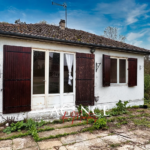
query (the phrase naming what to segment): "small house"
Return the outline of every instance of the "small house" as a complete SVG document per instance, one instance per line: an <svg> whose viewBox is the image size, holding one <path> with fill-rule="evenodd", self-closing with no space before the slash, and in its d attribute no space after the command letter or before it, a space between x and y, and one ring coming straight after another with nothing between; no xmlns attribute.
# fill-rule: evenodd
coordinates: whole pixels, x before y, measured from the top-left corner
<svg viewBox="0 0 150 150"><path fill-rule="evenodd" d="M0 23L0 113L4 115L15 115L26 112L28 116L37 116L46 114L50 110L55 107L59 108L64 105L73 106L81 104L87 106L104 106L104 105L112 107L120 100L125 101L130 101L129 105L140 105L144 103L144 56L150 54L149 50L124 43L106 38L105 37L79 30L65 28L65 21L60 21L59 26L44 24L12 24Z"/></svg>

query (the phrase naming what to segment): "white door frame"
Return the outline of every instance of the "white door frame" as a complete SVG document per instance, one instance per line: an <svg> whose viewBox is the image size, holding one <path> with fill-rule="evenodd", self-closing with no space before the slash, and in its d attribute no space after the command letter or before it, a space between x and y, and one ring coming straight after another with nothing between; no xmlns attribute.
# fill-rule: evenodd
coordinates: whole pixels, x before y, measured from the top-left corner
<svg viewBox="0 0 150 150"><path fill-rule="evenodd" d="M68 96L73 95L73 102L75 106L75 90L76 84L75 80L76 74L76 53L74 52L63 51L49 50L43 49L45 50L39 49L41 50L34 48L32 50L32 57L31 61L32 59L31 66L31 110L34 104L33 103L33 98L40 97L44 97L44 102L45 108L48 108L48 103L47 105L48 99L49 97L60 96L60 105L63 106L64 100L64 96ZM34 58L33 53L34 51L38 51L45 52L45 94L33 94L33 62ZM50 94L48 93L49 89L49 52L60 53L60 93L56 94ZM73 70L73 92L71 93L64 93L64 55L65 53L69 54L73 54L74 55Z"/></svg>

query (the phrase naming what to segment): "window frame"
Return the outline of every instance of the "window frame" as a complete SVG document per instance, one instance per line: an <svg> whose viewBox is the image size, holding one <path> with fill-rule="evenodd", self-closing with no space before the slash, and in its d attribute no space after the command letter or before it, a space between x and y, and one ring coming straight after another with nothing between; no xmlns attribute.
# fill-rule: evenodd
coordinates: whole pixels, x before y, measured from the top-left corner
<svg viewBox="0 0 150 150"><path fill-rule="evenodd" d="M47 74L46 69L45 70L45 93L43 94L34 94L33 91L33 77L34 73L33 75L34 67L33 69L34 65L34 51L45 52L45 68L47 67L46 64L47 66L46 61L46 50L43 50L39 49L41 50L37 49L32 49L32 53L31 66L32 64L31 69L32 67L31 74L31 85L32 89L31 87L31 93L34 97L39 96L37 97L42 96L40 97L45 96L46 92L46 72Z"/></svg>
<svg viewBox="0 0 150 150"><path fill-rule="evenodd" d="M110 56L110 59L117 59L117 83L111 83L110 81L110 85L128 85L128 58L126 57ZM121 59L126 60L126 69L125 67L126 71L126 82L124 83L119 83L119 60Z"/></svg>

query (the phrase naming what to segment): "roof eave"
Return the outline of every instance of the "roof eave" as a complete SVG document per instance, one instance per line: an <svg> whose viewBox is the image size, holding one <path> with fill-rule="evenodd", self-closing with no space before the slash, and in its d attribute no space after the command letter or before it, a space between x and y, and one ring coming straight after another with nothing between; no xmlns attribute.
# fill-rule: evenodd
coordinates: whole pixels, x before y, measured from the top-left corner
<svg viewBox="0 0 150 150"><path fill-rule="evenodd" d="M150 55L150 51L145 51L133 49L122 48L118 47L108 46L102 45L98 45L90 43L89 44L87 43L80 42L70 41L58 39L50 38L41 36L37 36L33 35L23 34L11 32L6 32L0 31L0 35L2 36L13 37L11 36L18 38L28 38L36 40L47 40L53 42L61 43L69 45L74 44L72 45L77 45L89 47L100 48L118 51L128 52L133 53L137 53L145 55Z"/></svg>

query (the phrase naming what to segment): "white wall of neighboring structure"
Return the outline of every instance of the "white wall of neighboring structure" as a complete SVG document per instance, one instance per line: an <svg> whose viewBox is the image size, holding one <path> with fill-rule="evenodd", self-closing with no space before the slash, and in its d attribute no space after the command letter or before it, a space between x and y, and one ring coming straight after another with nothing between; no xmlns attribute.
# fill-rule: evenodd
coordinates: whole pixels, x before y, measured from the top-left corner
<svg viewBox="0 0 150 150"><path fill-rule="evenodd" d="M96 64L97 63L101 63L100 67L98 68L97 73L95 70L95 96L99 96L99 101L94 104L102 106L106 105L110 107L110 108L114 107L116 102L120 100L125 101L130 101L130 105L139 105L144 103L143 98L144 100L144 59L143 55L122 52L112 51L106 50L96 49L95 53L95 66ZM117 57L132 58L137 58L138 60L137 71L137 86L132 87L128 87L128 85L126 84L112 84L108 87L103 87L102 84L102 58L103 54L104 54ZM47 52L51 50L53 51L54 50L58 52L70 52L75 54L76 52L83 53L90 53L90 49L85 47L75 46L70 46L59 44L55 44L48 42L43 42L28 40L18 39L12 38L0 37L0 91L0 114L2 114L3 98L2 99L3 81L3 45L10 45L17 46L32 47L32 49L46 50ZM49 117L50 111L54 105L67 104L69 103L71 106L75 104L75 95L71 96L72 95L63 95L64 96L62 99L62 95L53 95L50 96L45 99L44 97L36 96L32 95L31 98L32 111L27 113L22 113L20 114L20 118L25 117L35 117L37 116L43 118L43 116ZM15 114L11 114L8 116L13 115L18 115L17 113ZM48 108L47 104L49 104ZM0 121L1 123L1 119L0 117ZM8 115L3 115L6 116Z"/></svg>

